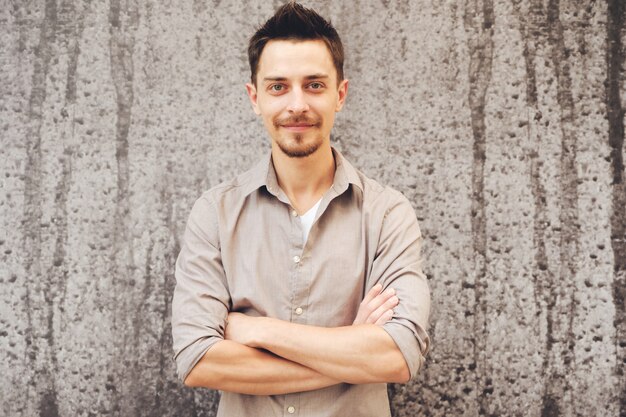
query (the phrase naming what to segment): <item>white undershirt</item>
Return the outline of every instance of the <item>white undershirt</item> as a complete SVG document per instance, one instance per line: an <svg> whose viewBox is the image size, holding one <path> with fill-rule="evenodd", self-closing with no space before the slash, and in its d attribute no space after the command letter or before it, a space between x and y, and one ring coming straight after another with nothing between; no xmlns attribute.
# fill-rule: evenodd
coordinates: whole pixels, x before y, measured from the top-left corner
<svg viewBox="0 0 626 417"><path fill-rule="evenodd" d="M308 237L308 235L312 226L322 199L321 199L304 214L300 218L302 224L303 238L303 245L305 245Z"/></svg>

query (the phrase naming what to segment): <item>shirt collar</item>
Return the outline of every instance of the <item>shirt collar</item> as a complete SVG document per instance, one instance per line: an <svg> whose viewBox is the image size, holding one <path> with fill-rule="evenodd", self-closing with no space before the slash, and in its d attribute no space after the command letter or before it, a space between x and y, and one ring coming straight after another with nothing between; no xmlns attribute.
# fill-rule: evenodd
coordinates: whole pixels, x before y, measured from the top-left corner
<svg viewBox="0 0 626 417"><path fill-rule="evenodd" d="M245 195L249 194L263 186L272 194L277 197L280 190L270 152L249 171L250 177L245 191ZM345 192L350 184L357 186L363 192L363 184L356 170L343 156L339 151L331 147L335 161L336 166L333 185L332 186L339 195Z"/></svg>
<svg viewBox="0 0 626 417"><path fill-rule="evenodd" d="M356 169L345 159L341 153L334 148L332 148L336 166L333 187L339 195L347 190L349 184L353 184L363 191L363 183Z"/></svg>

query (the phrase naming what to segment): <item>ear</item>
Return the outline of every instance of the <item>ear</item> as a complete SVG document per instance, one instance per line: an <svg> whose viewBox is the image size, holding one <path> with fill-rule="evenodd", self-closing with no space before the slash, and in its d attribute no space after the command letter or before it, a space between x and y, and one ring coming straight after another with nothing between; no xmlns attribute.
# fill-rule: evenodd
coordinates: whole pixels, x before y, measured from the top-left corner
<svg viewBox="0 0 626 417"><path fill-rule="evenodd" d="M335 111L338 112L341 110L345 102L348 90L348 88L349 80L345 79L339 84L338 89L338 98L336 107Z"/></svg>
<svg viewBox="0 0 626 417"><path fill-rule="evenodd" d="M246 85L246 89L255 114L260 115L260 110L258 106L257 100L258 96L257 95L257 91L256 87L252 84L251 83L247 83Z"/></svg>

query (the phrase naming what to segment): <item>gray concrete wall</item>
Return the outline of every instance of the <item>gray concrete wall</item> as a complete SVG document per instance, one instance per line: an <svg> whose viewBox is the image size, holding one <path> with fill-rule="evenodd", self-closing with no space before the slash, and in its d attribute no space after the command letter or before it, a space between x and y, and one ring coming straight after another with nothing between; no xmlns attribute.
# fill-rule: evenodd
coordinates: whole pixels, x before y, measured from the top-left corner
<svg viewBox="0 0 626 417"><path fill-rule="evenodd" d="M395 416L626 416L626 188L624 174L624 58L626 54L626 7L621 0L476 0L424 1L307 1L336 24L347 49L346 75L351 81L348 102L334 129L334 144L368 175L402 191L413 203L427 239L424 250L433 298L432 335L434 346L421 376L412 384L389 386ZM204 190L248 168L269 146L263 127L249 107L243 85L249 77L245 49L248 37L280 2L255 1L3 0L0 5L0 139L1 194L0 201L0 414L8 416L214 416L219 395L213 391L184 389L175 379L169 322L174 263L190 205Z"/></svg>

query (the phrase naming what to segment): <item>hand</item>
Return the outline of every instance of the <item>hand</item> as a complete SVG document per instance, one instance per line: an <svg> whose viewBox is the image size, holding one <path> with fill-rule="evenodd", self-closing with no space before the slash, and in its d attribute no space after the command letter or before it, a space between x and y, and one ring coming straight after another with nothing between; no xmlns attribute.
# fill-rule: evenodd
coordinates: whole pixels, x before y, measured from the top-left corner
<svg viewBox="0 0 626 417"><path fill-rule="evenodd" d="M366 295L360 305L355 319L352 325L361 324L371 324L382 325L392 318L394 313L393 308L399 303L399 299L395 294L395 290L391 287L381 293L382 289L382 284L376 284Z"/></svg>
<svg viewBox="0 0 626 417"><path fill-rule="evenodd" d="M259 327L256 321L260 318L248 316L244 314L236 312L232 312L228 314L225 332L225 339L233 341L247 346L254 347L255 335L254 331Z"/></svg>

